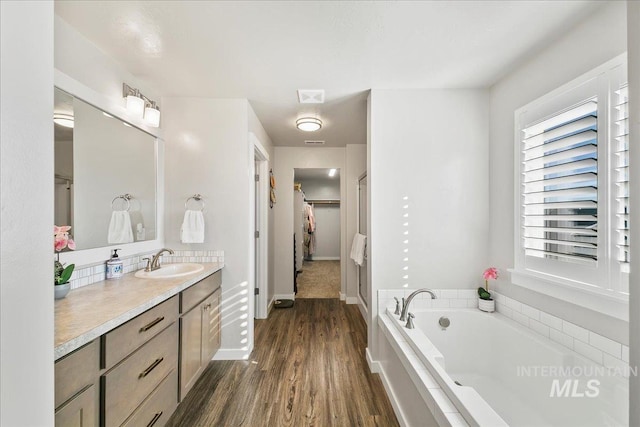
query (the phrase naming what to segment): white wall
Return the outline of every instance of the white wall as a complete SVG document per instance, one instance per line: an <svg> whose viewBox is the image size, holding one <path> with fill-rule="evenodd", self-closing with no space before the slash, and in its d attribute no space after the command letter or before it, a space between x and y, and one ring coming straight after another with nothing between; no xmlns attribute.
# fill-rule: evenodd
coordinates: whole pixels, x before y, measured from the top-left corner
<svg viewBox="0 0 640 427"><path fill-rule="evenodd" d="M273 169L277 184L276 192L277 202L272 210L274 217L274 247L276 252L273 265L274 269L275 293L276 298L293 298L293 234L294 230L293 221L293 196L294 168L335 168L345 170L345 148L312 148L274 147L275 160ZM341 265L341 279L342 287L346 283L344 265L345 261L344 256ZM346 243L344 229L342 226L341 235L341 246L344 254ZM341 179L341 204L346 200L344 181ZM341 209L341 223L346 223L345 210ZM340 291L344 294L344 286Z"/></svg>
<svg viewBox="0 0 640 427"><path fill-rule="evenodd" d="M303 191L308 200L340 200L340 185L341 177L328 178L328 175L326 179L295 179L295 181L300 183Z"/></svg>
<svg viewBox="0 0 640 427"><path fill-rule="evenodd" d="M440 288L476 288L481 282L481 274L488 261L486 249L488 240L488 131L487 92L480 90L373 90L370 96L370 144L368 186L370 190L369 205L371 286L369 306L369 350L375 361L377 329L377 290L384 288L396 289L425 287Z"/></svg>
<svg viewBox="0 0 640 427"><path fill-rule="evenodd" d="M341 180L345 181L347 199L349 202L345 207L347 221L345 225L346 229L346 246L347 254L350 254L353 237L357 231L357 224L358 210L357 212L358 194L357 187L359 177L367 170L367 146L364 144L348 144L346 147L346 160L347 170L341 174ZM358 290L357 273L357 268L354 262L349 258L346 263L346 294L347 302L353 303L357 303ZM366 209L365 205L362 209Z"/></svg>
<svg viewBox="0 0 640 427"><path fill-rule="evenodd" d="M514 146L514 111L520 107L622 53L626 50L626 6L624 2L610 2L568 32L520 67L507 75L490 89L490 182L491 202L489 251L491 264L502 272L496 289L505 295L559 316L620 342L626 343L628 339L628 324L596 312L512 285L507 269L514 267Z"/></svg>
<svg viewBox="0 0 640 427"><path fill-rule="evenodd" d="M630 121L630 138L632 147L638 147L640 143L640 27L640 2L627 1L628 55L629 76L636 76L629 81L630 95L630 118L635 118ZM640 198L630 199L632 216L631 241L630 312L630 328L629 332L630 350L630 366L635 367L640 366L640 227L634 226L640 223ZM630 419L629 425L634 426L640 425L640 407L637 403L640 399L640 376L631 376L630 381L630 391L629 395ZM631 185L635 190L640 186L640 171L636 169L631 169ZM635 165L640 165L640 150L632 149L630 153L630 162ZM633 194L638 194L637 189Z"/></svg>
<svg viewBox="0 0 640 427"><path fill-rule="evenodd" d="M248 101L240 99L228 100L197 98L163 98L164 129L166 141L165 224L166 246L180 250L210 250L223 249L225 253L225 267L222 271L222 348L217 357L222 358L247 358L253 344L253 284L254 280L251 268L253 245L253 227L250 211L250 189L255 184L252 176L253 162L253 147L249 147ZM181 244L179 231L184 214L184 201L194 193L201 193L206 204L205 215L205 241L201 244Z"/></svg>
<svg viewBox="0 0 640 427"><path fill-rule="evenodd" d="M54 164L52 110L53 104L53 2L4 2L0 3L0 113L0 225L1 229L0 248L0 426L50 426L54 424L54 382L53 361L54 320L52 255L53 251L52 227L53 223L53 182Z"/></svg>

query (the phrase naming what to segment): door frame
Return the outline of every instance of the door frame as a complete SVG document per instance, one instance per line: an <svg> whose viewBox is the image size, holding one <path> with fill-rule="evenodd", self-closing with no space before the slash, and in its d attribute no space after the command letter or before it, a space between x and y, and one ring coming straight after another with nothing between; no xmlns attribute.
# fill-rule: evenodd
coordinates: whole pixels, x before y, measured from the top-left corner
<svg viewBox="0 0 640 427"><path fill-rule="evenodd" d="M360 284L360 267L358 265L356 271L356 278L357 292L358 306L363 317L368 326L369 323L368 318L368 305L371 300L368 296L369 301L363 301L359 288ZM361 209L367 209L367 206L361 206L360 199L361 184L362 180L368 178L368 171L366 171L358 177L357 185L356 210L356 232L360 233L360 213ZM369 258L367 255L369 244L369 236L367 236L367 241L365 249L365 257ZM369 284L369 279L368 276L366 285L368 289L367 293L369 296L370 291ZM368 215L366 220L369 221Z"/></svg>
<svg viewBox="0 0 640 427"><path fill-rule="evenodd" d="M254 133L249 132L250 145L253 149L252 176L259 175L258 185L252 185L251 209L252 223L256 225L260 236L256 238L251 232L254 240L251 245L252 251L251 263L253 267L255 282L254 286L258 293L255 297L254 312L254 317L258 319L266 319L268 315L268 272L269 254L268 250L269 234L268 218L269 212L269 154ZM258 212L258 221L255 220L255 212ZM256 194L256 186L260 192Z"/></svg>

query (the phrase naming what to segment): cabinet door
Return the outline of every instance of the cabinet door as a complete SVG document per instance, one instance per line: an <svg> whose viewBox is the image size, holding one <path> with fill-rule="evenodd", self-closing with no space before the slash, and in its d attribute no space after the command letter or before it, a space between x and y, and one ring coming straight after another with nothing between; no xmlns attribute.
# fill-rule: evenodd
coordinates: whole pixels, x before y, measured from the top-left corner
<svg viewBox="0 0 640 427"><path fill-rule="evenodd" d="M207 365L220 346L220 312L219 308L220 304L220 289L219 289L203 301L203 315L202 340L203 344L202 349L203 370Z"/></svg>
<svg viewBox="0 0 640 427"><path fill-rule="evenodd" d="M55 427L97 427L96 386L91 385L83 391L63 405L55 412Z"/></svg>
<svg viewBox="0 0 640 427"><path fill-rule="evenodd" d="M202 338L203 312L204 302L196 306L181 317L180 322L180 400L181 402L198 378L202 370Z"/></svg>

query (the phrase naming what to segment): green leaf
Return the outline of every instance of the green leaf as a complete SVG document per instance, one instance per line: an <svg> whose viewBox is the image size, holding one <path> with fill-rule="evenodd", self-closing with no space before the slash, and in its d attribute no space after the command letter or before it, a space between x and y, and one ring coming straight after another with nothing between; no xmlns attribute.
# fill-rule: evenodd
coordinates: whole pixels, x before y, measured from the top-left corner
<svg viewBox="0 0 640 427"><path fill-rule="evenodd" d="M480 299L487 300L492 300L491 295L491 294L482 287L479 287L477 291Z"/></svg>
<svg viewBox="0 0 640 427"><path fill-rule="evenodd" d="M71 264L64 268L64 269L57 280L57 284L64 284L68 282L74 270L75 266L75 264Z"/></svg>

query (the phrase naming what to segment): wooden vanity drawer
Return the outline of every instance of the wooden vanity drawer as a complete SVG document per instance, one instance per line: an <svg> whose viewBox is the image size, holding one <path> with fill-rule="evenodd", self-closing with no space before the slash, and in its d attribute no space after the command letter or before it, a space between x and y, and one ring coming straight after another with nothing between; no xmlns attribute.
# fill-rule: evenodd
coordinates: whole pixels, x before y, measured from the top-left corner
<svg viewBox="0 0 640 427"><path fill-rule="evenodd" d="M180 313L185 313L195 306L221 286L221 271L217 272L188 288L181 293L181 306Z"/></svg>
<svg viewBox="0 0 640 427"><path fill-rule="evenodd" d="M136 427L140 426L155 427L160 427L164 426L175 410L177 406L178 372L175 368L128 419L124 422L123 427Z"/></svg>
<svg viewBox="0 0 640 427"><path fill-rule="evenodd" d="M148 342L102 377L102 395L103 399L102 416L104 426L120 426L171 371L177 366L178 352L178 322L174 323Z"/></svg>
<svg viewBox="0 0 640 427"><path fill-rule="evenodd" d="M177 295L138 316L103 336L104 362L103 368L109 369L150 339L176 320L178 316L178 297Z"/></svg>
<svg viewBox="0 0 640 427"><path fill-rule="evenodd" d="M55 362L55 407L57 408L77 393L89 385L96 383L99 375L100 349L99 340L95 340Z"/></svg>

